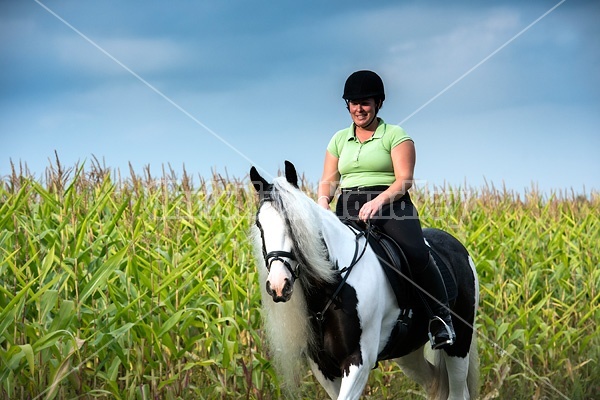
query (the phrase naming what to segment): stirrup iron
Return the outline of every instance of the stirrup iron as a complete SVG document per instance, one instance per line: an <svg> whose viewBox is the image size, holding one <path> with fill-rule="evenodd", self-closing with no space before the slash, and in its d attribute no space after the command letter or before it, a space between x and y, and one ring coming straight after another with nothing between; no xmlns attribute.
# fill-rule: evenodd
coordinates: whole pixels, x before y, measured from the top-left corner
<svg viewBox="0 0 600 400"><path fill-rule="evenodd" d="M434 316L434 317L430 319L428 327L428 334L431 346L434 351L443 347L444 347L453 345L455 340L455 335L450 327L442 318L438 316ZM431 332L432 322L437 322L441 322L448 335L448 339L442 342L436 343L435 337Z"/></svg>

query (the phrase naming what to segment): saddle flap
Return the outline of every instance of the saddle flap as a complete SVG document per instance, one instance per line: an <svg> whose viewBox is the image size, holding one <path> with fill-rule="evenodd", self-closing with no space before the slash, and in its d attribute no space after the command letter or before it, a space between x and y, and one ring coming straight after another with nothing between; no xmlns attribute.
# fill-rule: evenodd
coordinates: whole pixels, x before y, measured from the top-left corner
<svg viewBox="0 0 600 400"><path fill-rule="evenodd" d="M381 265L395 294L399 308L403 309L411 307L411 286L407 285L408 270L404 255L396 242L386 235L379 231L371 233L369 243L377 255Z"/></svg>

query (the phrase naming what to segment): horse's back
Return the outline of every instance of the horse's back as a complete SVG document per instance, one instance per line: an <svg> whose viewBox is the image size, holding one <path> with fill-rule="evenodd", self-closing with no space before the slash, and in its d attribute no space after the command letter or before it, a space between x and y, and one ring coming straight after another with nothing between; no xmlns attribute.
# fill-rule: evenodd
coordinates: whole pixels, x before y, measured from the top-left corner
<svg viewBox="0 0 600 400"><path fill-rule="evenodd" d="M447 257L451 257L452 259L459 258L463 259L468 258L469 254L464 245L457 239L449 233L440 229L434 228L423 228L423 234L428 244L434 248L434 250L438 251Z"/></svg>

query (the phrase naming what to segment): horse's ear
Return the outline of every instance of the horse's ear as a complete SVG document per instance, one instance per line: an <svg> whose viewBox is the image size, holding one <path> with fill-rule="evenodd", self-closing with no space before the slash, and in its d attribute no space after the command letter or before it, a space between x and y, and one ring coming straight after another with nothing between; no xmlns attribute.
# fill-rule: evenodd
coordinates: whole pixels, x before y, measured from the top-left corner
<svg viewBox="0 0 600 400"><path fill-rule="evenodd" d="M250 170L250 177L253 185L257 192L261 193L266 190L269 184L258 172L256 168L253 165Z"/></svg>
<svg viewBox="0 0 600 400"><path fill-rule="evenodd" d="M285 163L285 172L286 180L295 187L298 188L298 179L296 170L294 165L290 162L286 160Z"/></svg>

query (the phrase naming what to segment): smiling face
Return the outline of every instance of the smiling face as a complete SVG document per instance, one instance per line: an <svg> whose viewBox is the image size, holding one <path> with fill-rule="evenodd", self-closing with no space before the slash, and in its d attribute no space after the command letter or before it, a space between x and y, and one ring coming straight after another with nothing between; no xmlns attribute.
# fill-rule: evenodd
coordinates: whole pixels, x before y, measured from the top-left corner
<svg viewBox="0 0 600 400"><path fill-rule="evenodd" d="M376 103L374 98L368 98L366 99L352 100L348 101L348 110L355 125L361 128L367 129L372 123L376 122L376 118L378 110L379 109Z"/></svg>

